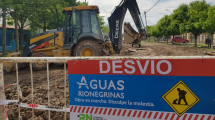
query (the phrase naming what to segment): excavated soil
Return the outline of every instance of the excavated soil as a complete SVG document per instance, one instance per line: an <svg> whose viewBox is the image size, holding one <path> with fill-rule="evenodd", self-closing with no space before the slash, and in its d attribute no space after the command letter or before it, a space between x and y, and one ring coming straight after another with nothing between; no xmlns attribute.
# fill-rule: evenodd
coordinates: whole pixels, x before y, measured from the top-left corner
<svg viewBox="0 0 215 120"><path fill-rule="evenodd" d="M50 106L63 107L64 107L65 104L64 99L64 74L63 67L62 67L51 65L50 70ZM47 79L47 71L45 70L43 71L33 71L33 75L34 99L34 104L44 105L48 105L47 84L48 86ZM32 104L31 83L30 69L29 68L25 68L20 70L19 71L19 83L21 88L22 94L23 95L21 100L19 101L22 103ZM10 100L17 100L17 90L16 86L11 86L13 87L6 87L5 90L5 94L7 99ZM8 114L9 120L17 120L18 116L18 109L17 105L9 105L8 108ZM48 120L48 111L40 110L34 110L34 120ZM5 73L4 76L5 85L16 83L16 73L14 72L12 73ZM23 120L33 120L32 117L32 109L22 108L20 108L21 114ZM51 119L54 120L60 120L64 118L64 113L62 112L51 112ZM67 87L66 91L67 101L66 106L69 107L69 100L68 81L68 77L67 80ZM67 113L67 120L69 120L69 113Z"/></svg>
<svg viewBox="0 0 215 120"><path fill-rule="evenodd" d="M131 48L131 44L124 44L120 54L117 56L203 56L206 52L205 50L197 48L187 47L183 47L175 45L168 45L157 43L142 43L142 48L132 47ZM59 67L58 65L50 65L50 95L51 101L50 99L51 106L64 107L65 103L63 97L64 99L64 75L63 66ZM33 81L34 93L34 104L44 105L48 105L47 88L47 71L45 70L43 71L33 71L33 77L34 83ZM31 83L30 68L25 68L20 70L19 71L19 81L21 88L23 96L20 102L25 103L32 104ZM7 100L17 100L17 89L15 85L11 87L5 87L5 93ZM17 120L18 116L18 109L17 105L8 105L8 114L9 120ZM40 110L34 110L34 120L48 120L48 111ZM5 73L4 76L5 85L16 83L16 73L15 72L11 73ZM32 109L20 108L21 114L23 120L32 120ZM51 120L62 120L64 117L64 112L51 112ZM66 107L69 107L69 96L68 83L67 81L66 96ZM69 113L67 113L67 120L69 120Z"/></svg>
<svg viewBox="0 0 215 120"><path fill-rule="evenodd" d="M129 44L124 44L120 54L117 56L201 56L205 55L206 51L203 49L191 47L187 47L176 45L170 45L159 43L150 43L142 42L140 49L137 45L134 45L134 47L130 47L133 45Z"/></svg>

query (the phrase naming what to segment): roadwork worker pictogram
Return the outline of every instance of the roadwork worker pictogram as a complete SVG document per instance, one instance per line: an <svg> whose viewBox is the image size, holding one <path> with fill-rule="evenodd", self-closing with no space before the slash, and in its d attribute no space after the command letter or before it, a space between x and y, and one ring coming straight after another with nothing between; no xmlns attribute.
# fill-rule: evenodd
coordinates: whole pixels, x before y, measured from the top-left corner
<svg viewBox="0 0 215 120"><path fill-rule="evenodd" d="M179 88L176 89L179 91L178 95L179 93L179 98L178 102L179 106L181 104L181 100L183 100L185 103L185 105L188 105L186 98L186 96L187 92L183 90L179 90L181 89Z"/></svg>
<svg viewBox="0 0 215 120"><path fill-rule="evenodd" d="M199 99L192 91L183 81L179 81L176 85L173 86L170 90L165 93L162 97L167 103L178 115L179 116L181 116L194 106L196 103L200 101Z"/></svg>

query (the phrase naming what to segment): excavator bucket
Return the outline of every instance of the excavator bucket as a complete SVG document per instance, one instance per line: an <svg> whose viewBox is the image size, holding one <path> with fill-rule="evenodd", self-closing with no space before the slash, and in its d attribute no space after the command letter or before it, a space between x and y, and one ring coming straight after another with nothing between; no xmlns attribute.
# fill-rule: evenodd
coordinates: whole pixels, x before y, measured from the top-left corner
<svg viewBox="0 0 215 120"><path fill-rule="evenodd" d="M124 26L124 39L126 42L136 44L141 41L142 37L141 33L136 32L132 27L130 24L131 23L126 23L125 21Z"/></svg>
<svg viewBox="0 0 215 120"><path fill-rule="evenodd" d="M5 72L11 72L16 71L16 63L4 63L3 68ZM22 55L23 54L19 52L17 53L11 53L6 56L8 57L21 57Z"/></svg>

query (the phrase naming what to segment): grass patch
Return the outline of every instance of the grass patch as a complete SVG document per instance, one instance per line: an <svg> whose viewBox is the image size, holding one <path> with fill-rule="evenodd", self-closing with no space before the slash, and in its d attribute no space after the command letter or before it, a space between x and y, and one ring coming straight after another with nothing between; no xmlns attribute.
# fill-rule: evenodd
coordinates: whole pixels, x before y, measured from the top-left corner
<svg viewBox="0 0 215 120"><path fill-rule="evenodd" d="M197 46L202 46L200 47L195 47L201 49L208 51L215 51L215 47L214 45L214 49L209 48L207 45L203 44L197 44ZM189 48L193 47L194 49L194 44L190 44L189 46L180 45L180 46L185 47L191 47Z"/></svg>
<svg viewBox="0 0 215 120"><path fill-rule="evenodd" d="M149 39L151 40L148 39L144 41L149 42L157 42L153 39Z"/></svg>
<svg viewBox="0 0 215 120"><path fill-rule="evenodd" d="M209 46L206 44L197 44L197 46Z"/></svg>
<svg viewBox="0 0 215 120"><path fill-rule="evenodd" d="M215 51L215 47L214 49L208 48L201 48L199 49L203 49L207 51Z"/></svg>
<svg viewBox="0 0 215 120"><path fill-rule="evenodd" d="M158 43L158 41L154 39L149 39L151 40L148 39L146 40L145 41L145 42L156 43Z"/></svg>
<svg viewBox="0 0 215 120"><path fill-rule="evenodd" d="M174 45L174 46L178 45L176 46L187 47L192 48L193 47L194 49L194 44L192 43L185 44L180 42L176 42L176 44L172 44L171 42L167 42L169 43L167 44L166 40L164 43L163 41L161 42L154 41L154 39L150 39L150 41L150 42L149 41L149 40L144 41L148 43L159 43L167 45ZM208 48L208 45L203 43L199 43L201 44L197 44L197 46L203 46L201 47L197 47L195 48L202 49L208 51L215 51L215 45L213 50L210 48Z"/></svg>
<svg viewBox="0 0 215 120"><path fill-rule="evenodd" d="M177 45L183 47L189 47L189 48L193 47L194 49L194 44L192 43L185 44L180 42L175 42L177 43L173 44L170 42L167 44L167 42L158 42L163 44L170 45L175 45L176 46ZM207 44L202 44L204 43L201 44L197 44L197 46L203 46L201 47L195 47L197 48L207 50L205 51L215 51L215 45L213 50L210 48L209 49ZM158 43L156 40L156 42L152 41L151 43ZM148 42L150 41L145 41Z"/></svg>
<svg viewBox="0 0 215 120"><path fill-rule="evenodd" d="M6 54L7 57L7 54L13 53L17 51L7 51ZM1 54L0 52L0 57L4 57L2 52Z"/></svg>

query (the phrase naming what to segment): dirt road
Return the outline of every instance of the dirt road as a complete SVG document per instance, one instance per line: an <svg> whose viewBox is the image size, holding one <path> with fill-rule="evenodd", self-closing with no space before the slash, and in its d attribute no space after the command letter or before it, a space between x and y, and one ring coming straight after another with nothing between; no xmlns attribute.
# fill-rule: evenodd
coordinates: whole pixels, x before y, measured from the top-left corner
<svg viewBox="0 0 215 120"><path fill-rule="evenodd" d="M201 56L205 55L206 51L202 49L191 47L186 47L175 45L169 45L161 43L154 43L142 42L141 46L142 46L141 48L135 47L136 46L132 47L131 48L131 44L126 44L122 45L124 46L122 50L121 51L120 56Z"/></svg>
<svg viewBox="0 0 215 120"><path fill-rule="evenodd" d="M157 43L142 43L142 47L138 50L135 49L137 48L132 48L130 44L126 44L119 55L120 56L202 56L204 55L206 51L202 49L186 47L182 47L174 45L168 45ZM63 67L55 66L56 65L51 65L50 70L50 90L51 106L62 107L64 107L64 102L63 98L64 94L64 76ZM44 105L48 105L47 88L47 75L46 70L42 71L33 71L34 87L34 104ZM19 80L23 96L23 97L20 102L22 103L26 103L31 104L32 99L31 98L31 83L30 72L29 68L26 68L19 71ZM8 106L8 112L9 120L17 120L18 116L18 110L17 105L12 105ZM5 93L8 100L17 100L16 87L8 87L6 88L5 89ZM5 85L16 83L16 73L14 72L12 73L5 73L4 75ZM48 113L47 111L39 110L35 110L34 115L35 113L35 120L48 120ZM32 112L31 114L32 109L21 108L21 115L23 119L24 120L32 120ZM64 113L60 112L51 112L51 116L52 120L62 120L64 116ZM67 85L67 101L66 106L69 107L69 96L68 83ZM69 113L67 113L67 120L69 120Z"/></svg>

